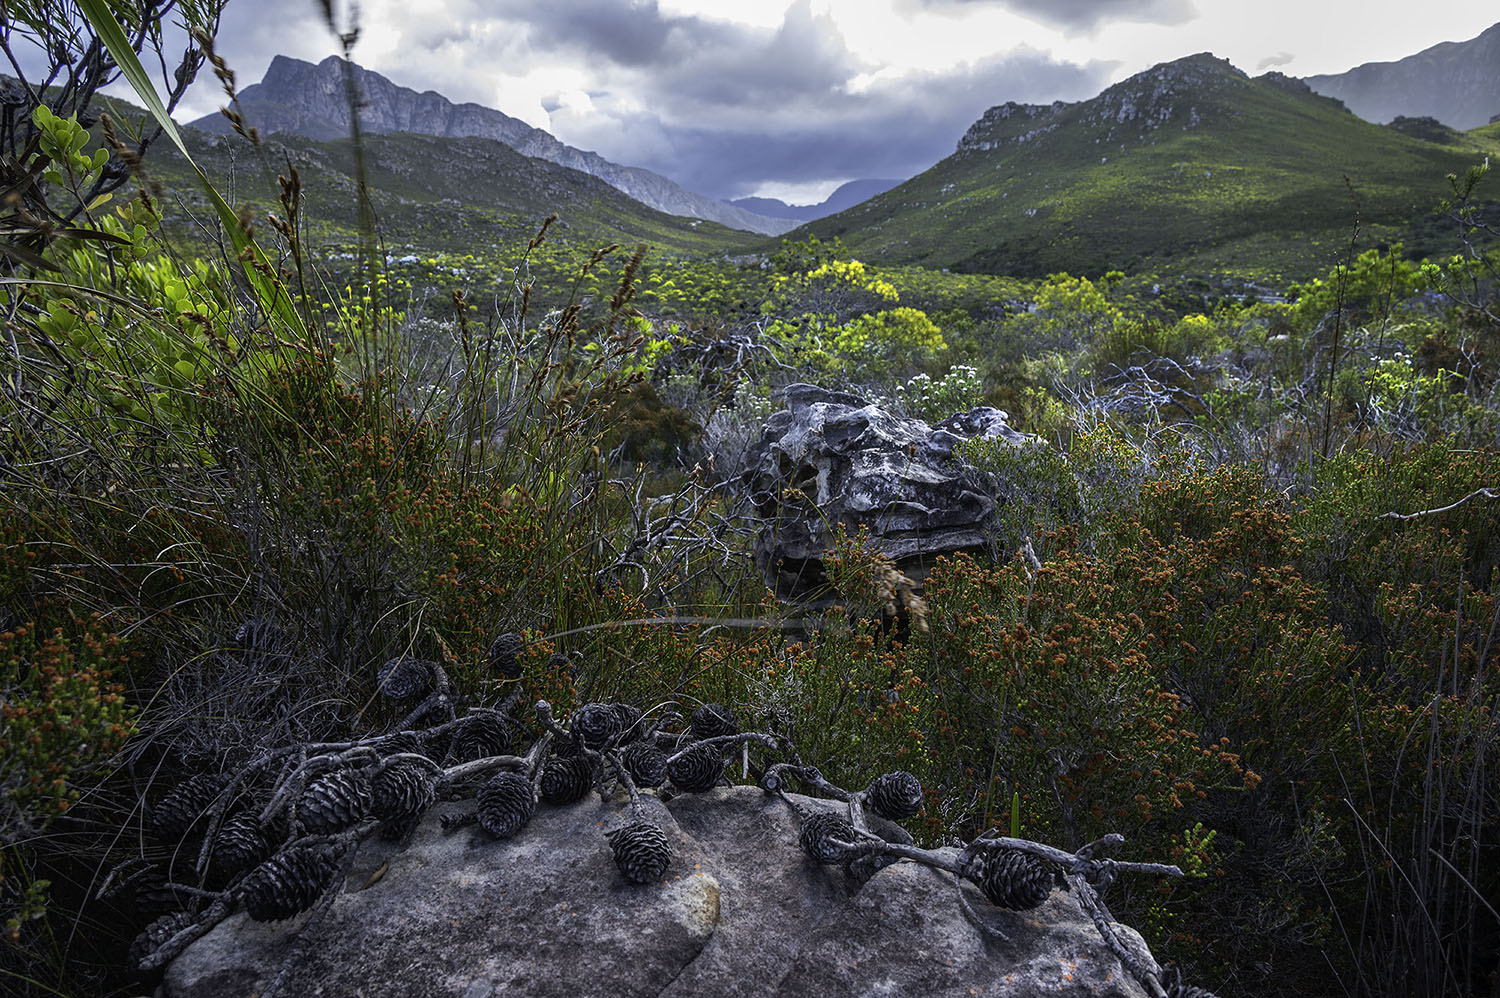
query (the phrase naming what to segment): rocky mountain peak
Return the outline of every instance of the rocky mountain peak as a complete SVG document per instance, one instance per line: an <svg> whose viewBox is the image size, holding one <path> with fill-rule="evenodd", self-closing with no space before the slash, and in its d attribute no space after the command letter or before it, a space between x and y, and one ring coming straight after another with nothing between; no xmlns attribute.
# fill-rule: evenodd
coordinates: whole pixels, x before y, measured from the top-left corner
<svg viewBox="0 0 1500 998"><path fill-rule="evenodd" d="M1111 139L1115 125L1133 127L1139 134L1176 122L1189 129L1198 127L1210 106L1220 103L1225 95L1235 90L1248 90L1250 83L1248 76L1224 60L1205 52L1157 65L1107 89L1089 104L1088 120L1111 127Z"/></svg>
<svg viewBox="0 0 1500 998"><path fill-rule="evenodd" d="M619 165L593 152L566 145L547 132L497 110L473 103L456 104L434 91L420 92L397 84L378 73L349 64L361 99L360 128L371 134L406 132L452 138L478 137L498 141L527 156L533 156L597 177L634 199L665 213L712 220L733 228L774 235L792 228L794 221L764 217L688 190L666 177L644 169ZM241 90L239 102L249 123L266 133L293 134L324 141L348 137L350 129L343 60L333 55L317 64L276 55L262 80ZM230 128L220 115L209 115L190 123L192 127L221 135Z"/></svg>

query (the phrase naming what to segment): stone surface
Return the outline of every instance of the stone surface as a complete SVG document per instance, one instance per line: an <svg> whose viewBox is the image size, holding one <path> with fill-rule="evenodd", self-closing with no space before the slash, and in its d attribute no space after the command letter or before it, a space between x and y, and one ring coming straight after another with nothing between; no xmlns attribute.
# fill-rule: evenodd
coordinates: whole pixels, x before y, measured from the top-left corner
<svg viewBox="0 0 1500 998"><path fill-rule="evenodd" d="M954 450L961 441L975 438L998 439L1019 447L1034 440L1010 428L1002 411L982 407L932 426L918 419L904 418L852 394L794 384L785 390L785 409L770 416L759 441L749 451L742 481L765 525L757 542L756 559L779 596L799 599L815 592L826 583L821 559L832 544L834 524L843 524L850 533L866 527L872 546L896 562L907 575L920 583L935 556L963 550L990 549L995 543L996 496L988 495Z"/></svg>
<svg viewBox="0 0 1500 998"><path fill-rule="evenodd" d="M975 910L1011 936L1010 944L990 941L966 920L957 903L953 878L902 862L877 871L867 879L809 861L796 846L798 822L784 802L749 786L660 801L648 794L647 811L667 831L676 855L662 884L628 886L613 866L604 832L628 821L628 805L591 797L567 808L543 807L515 840L495 841L473 826L444 837L431 813L406 849L371 839L358 855L346 889L321 924L305 932L308 916L266 926L236 914L191 947L168 968L160 993L165 998L257 995L290 958L281 995L478 998L504 994L554 996L839 995L1089 995L1137 998L1140 994L1071 897L1057 892L1038 910L1023 915L996 911L968 887ZM905 837L897 827L875 820L871 828L891 839ZM796 798L803 807L830 808L838 805Z"/></svg>
<svg viewBox="0 0 1500 998"><path fill-rule="evenodd" d="M973 908L986 923L1008 936L1008 942L991 938L971 926L957 902L952 876L903 862L878 872L848 904L821 921L773 993L784 998L836 995L921 995L933 998L981 994L989 998L1120 996L1143 994L1096 933L1093 923L1070 894L1055 890L1039 908L1021 914L987 906L977 890L965 886Z"/></svg>
<svg viewBox="0 0 1500 998"><path fill-rule="evenodd" d="M616 870L604 832L628 821L627 806L601 804L595 796L591 802L560 808L541 807L529 825L513 839L498 842L473 825L445 837L431 813L406 850L368 840L350 876L347 889L315 933L282 988L282 995L387 998L504 994L536 996L655 995L699 954L719 923L720 889L695 847L653 798L648 812L667 832L675 854L664 883L645 888L628 885ZM224 922L170 965L163 984L164 995L201 997L258 994L275 975L307 915L279 924L255 923L241 912Z"/></svg>

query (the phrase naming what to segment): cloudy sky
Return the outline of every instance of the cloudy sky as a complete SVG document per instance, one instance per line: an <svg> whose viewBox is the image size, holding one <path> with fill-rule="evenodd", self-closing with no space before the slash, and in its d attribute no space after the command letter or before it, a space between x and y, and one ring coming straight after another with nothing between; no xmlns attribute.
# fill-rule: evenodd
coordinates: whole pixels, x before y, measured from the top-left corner
<svg viewBox="0 0 1500 998"><path fill-rule="evenodd" d="M404 85L494 107L612 160L656 170L702 193L728 198L760 193L799 203L819 200L844 180L866 177L906 178L948 155L970 122L995 103L1079 100L1156 63L1207 50L1254 74L1273 67L1295 76L1342 71L1363 62L1399 59L1440 41L1468 40L1500 18L1493 0L1413 4L1407 0L423 0L362 0L355 61ZM218 44L244 84L258 80L275 53L316 61L338 51L316 0L229 0ZM216 110L221 98L210 74L204 72L183 118ZM349 0L333 0L336 13L346 12Z"/></svg>

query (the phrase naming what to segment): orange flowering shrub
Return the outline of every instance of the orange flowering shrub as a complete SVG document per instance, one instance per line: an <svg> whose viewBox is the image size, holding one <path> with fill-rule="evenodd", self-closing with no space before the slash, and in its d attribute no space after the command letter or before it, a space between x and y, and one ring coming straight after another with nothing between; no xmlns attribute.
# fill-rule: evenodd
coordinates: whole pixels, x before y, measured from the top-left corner
<svg viewBox="0 0 1500 998"><path fill-rule="evenodd" d="M121 687L110 682L111 672L123 657L122 643L93 620L74 619L48 633L33 623L18 623L0 633L0 914L8 943L20 943L23 927L45 911L47 882L31 875L30 849L54 819L67 812L80 798L79 780L91 776L123 745L131 733L134 711L125 701Z"/></svg>

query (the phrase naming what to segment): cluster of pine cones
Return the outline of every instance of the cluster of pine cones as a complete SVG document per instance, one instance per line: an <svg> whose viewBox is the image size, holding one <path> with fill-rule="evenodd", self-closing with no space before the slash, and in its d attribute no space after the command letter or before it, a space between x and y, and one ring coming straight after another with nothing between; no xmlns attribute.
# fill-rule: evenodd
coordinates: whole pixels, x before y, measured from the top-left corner
<svg viewBox="0 0 1500 998"><path fill-rule="evenodd" d="M446 790L449 771L466 763L507 755L521 738L522 726L503 709L477 708L446 724L365 739L353 749L309 758L278 782L205 773L178 782L149 809L151 832L176 857L175 866L158 866L136 880L138 909L163 913L138 936L132 954L138 963L193 923L208 896L243 905L252 919L267 921L287 919L312 908L338 880L348 849L369 831L404 840ZM522 831L540 803L561 807L579 801L596 787L603 793L620 773L632 792L633 819L606 834L616 866L629 883L659 882L672 860L668 834L640 813L638 791L670 785L678 792L704 792L722 782L726 746L703 742L739 733L734 712L716 704L697 709L684 732L670 732L646 723L639 709L619 703L586 703L575 710L541 753L539 742L478 788L471 818L496 839L510 838ZM394 702L430 697L442 673L436 663L402 655L376 669L376 691ZM491 665L502 675L517 677L520 641L504 634L490 648ZM202 871L188 868L201 849L208 860Z"/></svg>
<svg viewBox="0 0 1500 998"><path fill-rule="evenodd" d="M504 708L479 708L433 729L403 731L364 740L353 749L308 758L277 783L257 785L256 780L201 774L177 784L150 809L152 832L178 855L195 855L206 836L212 839L202 883L261 922L287 919L313 908L339 881L350 851L369 830L397 840L407 838L448 787L449 776L469 763L509 755L523 730ZM748 740L773 741L761 733L742 734L733 710L714 703L696 709L683 732L665 730L676 714L652 724L632 705L595 702L575 708L563 728L540 703L537 712L549 733L489 778L475 793L472 813L443 819L445 830L474 821L496 839L508 839L522 832L540 804L563 807L580 801L593 789L607 795L611 783L622 784L631 796L632 819L605 834L614 861L625 881L643 885L661 881L674 856L668 835L642 809L639 790L670 787L673 793L704 793L723 782L727 751ZM1034 855L1018 850L987 850L970 874L989 901L999 907L1024 911L1042 904L1061 878ZM170 869L155 869L136 886L138 908L165 912L138 935L130 954L138 965L196 922L206 892L175 886ZM798 846L818 864L846 864L859 856L871 837L835 811L802 812ZM923 808L923 787L911 772L882 774L858 795L836 790L848 804L894 823L915 816ZM431 697L442 673L435 663L404 655L382 664L375 677L377 691L395 702ZM519 677L520 638L502 634L490 648L491 669L510 678Z"/></svg>

